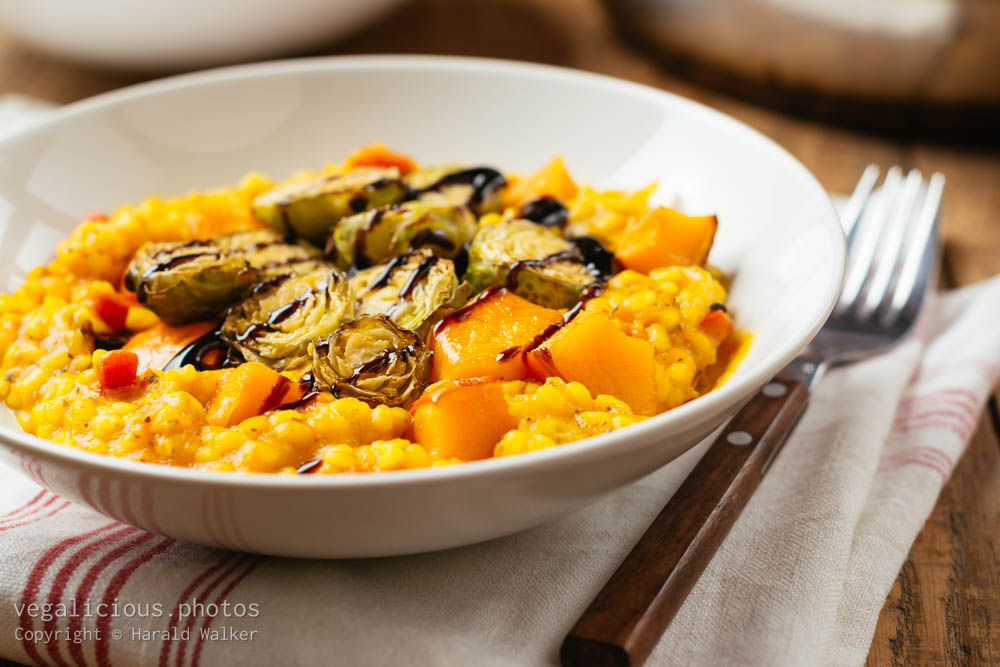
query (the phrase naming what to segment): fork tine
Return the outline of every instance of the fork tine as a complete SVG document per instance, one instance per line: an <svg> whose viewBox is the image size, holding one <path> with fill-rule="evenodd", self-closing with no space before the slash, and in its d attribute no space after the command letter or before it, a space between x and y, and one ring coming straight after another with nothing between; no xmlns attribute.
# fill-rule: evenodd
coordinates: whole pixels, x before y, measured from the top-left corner
<svg viewBox="0 0 1000 667"><path fill-rule="evenodd" d="M935 172L930 179L913 228L895 287L888 307L881 317L881 324L888 326L894 324L913 295L924 288L924 281L920 277L928 272L921 270L927 254L925 250L930 242L935 230L945 179L941 172Z"/></svg>
<svg viewBox="0 0 1000 667"><path fill-rule="evenodd" d="M853 233L849 249L847 272L842 291L835 313L841 314L850 308L856 301L870 273L875 252L880 240L887 219L892 209L902 178L902 170L895 166L888 170L884 183L873 206L867 207Z"/></svg>
<svg viewBox="0 0 1000 667"><path fill-rule="evenodd" d="M903 253L905 244L914 221L913 211L923 182L922 174L918 169L912 169L908 174L893 209L891 217L885 228L873 258L874 264L874 273L862 296L862 300L858 309L858 316L863 319L870 317L889 294L890 283L895 275L901 258L906 257Z"/></svg>
<svg viewBox="0 0 1000 667"><path fill-rule="evenodd" d="M870 163L865 169L844 209L841 220L845 235L850 238L859 221L880 174L878 166Z"/></svg>

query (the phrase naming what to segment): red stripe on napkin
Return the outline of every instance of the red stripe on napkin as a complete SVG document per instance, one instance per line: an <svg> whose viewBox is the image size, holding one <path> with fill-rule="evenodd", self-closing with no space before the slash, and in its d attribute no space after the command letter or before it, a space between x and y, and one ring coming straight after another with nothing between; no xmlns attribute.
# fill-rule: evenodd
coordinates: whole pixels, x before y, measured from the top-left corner
<svg viewBox="0 0 1000 667"><path fill-rule="evenodd" d="M130 527L132 533L139 533L127 541L119 545L104 555L89 568L78 587L74 599L77 608L83 607L101 573L122 557L156 537L152 534L140 531ZM70 643L69 650L71 655L78 665L85 666L86 662L83 653L83 643ZM70 636L80 631L82 623L82 617L75 616L70 618L69 627Z"/></svg>
<svg viewBox="0 0 1000 667"><path fill-rule="evenodd" d="M263 561L263 557L256 557L248 564L246 568L227 585L214 600L214 604L218 605L227 598L234 588L242 582ZM205 632L210 628L215 616L214 614L208 616L203 623L202 628L202 632L199 633L193 654L192 663L192 667L198 667L200 662L201 653L204 641Z"/></svg>
<svg viewBox="0 0 1000 667"><path fill-rule="evenodd" d="M7 522L21 517L16 516L21 512L33 506L43 497L49 492L43 489L35 496L23 505L0 516L0 522Z"/></svg>
<svg viewBox="0 0 1000 667"><path fill-rule="evenodd" d="M240 557L221 574L210 582L206 588L202 591L202 595L206 597L210 595L220 584L231 576L245 561L245 557ZM176 667L182 667L184 663L185 653L188 642L182 641L179 645L176 659L174 663ZM183 630L190 632L196 623L197 615L191 614L187 619Z"/></svg>
<svg viewBox="0 0 1000 667"><path fill-rule="evenodd" d="M147 551L134 558L117 571L111 579L102 598L102 604L110 604L115 600L127 581L137 569L148 562L174 544L175 540L168 538L161 538L159 542ZM97 624L96 654L98 666L103 667L110 667L108 638L111 615L98 617Z"/></svg>
<svg viewBox="0 0 1000 667"><path fill-rule="evenodd" d="M84 546L76 551L57 572L51 586L47 602L54 607L61 599L67 584L80 565L100 549L134 531L131 527L121 526L120 528ZM45 647L52 660L61 666L66 664L62 658L58 641L48 643ZM43 629L47 632L55 631L59 619L54 617L44 623Z"/></svg>
<svg viewBox="0 0 1000 667"><path fill-rule="evenodd" d="M158 662L159 667L167 667L169 660L171 649L175 643L169 638L173 635L179 621L181 605L188 601L191 596L196 593L196 589L210 576L231 561L240 556L234 553L226 553L216 562L205 569L193 579L180 595L171 613L168 625L168 638L163 641Z"/></svg>
<svg viewBox="0 0 1000 667"><path fill-rule="evenodd" d="M24 519L14 523L0 525L0 532L19 527L36 523L51 517L65 509L71 505L71 501L63 501L62 503L47 511L33 512L20 518ZM42 509L60 498L61 497L53 495L52 500L46 503Z"/></svg>
<svg viewBox="0 0 1000 667"><path fill-rule="evenodd" d="M27 578L21 598L21 603L24 608L19 619L19 626L25 634L22 640L22 647L28 656L35 662L39 664L44 664L34 644L26 639L33 631L33 617L25 611L29 605L33 604L40 590L42 581L49 567L66 551L77 544L108 530L120 525L115 521L86 533L65 538L46 551L35 565Z"/></svg>

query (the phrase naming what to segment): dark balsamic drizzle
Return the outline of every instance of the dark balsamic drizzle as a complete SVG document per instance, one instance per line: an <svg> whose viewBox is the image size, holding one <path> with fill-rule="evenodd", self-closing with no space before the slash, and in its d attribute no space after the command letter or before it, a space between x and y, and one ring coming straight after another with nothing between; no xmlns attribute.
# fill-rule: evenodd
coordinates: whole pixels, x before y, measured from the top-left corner
<svg viewBox="0 0 1000 667"><path fill-rule="evenodd" d="M290 317L315 296L315 292L311 291L282 306L271 312L268 319L268 324L273 327L279 325Z"/></svg>
<svg viewBox="0 0 1000 667"><path fill-rule="evenodd" d="M193 365L198 371L211 370L238 366L243 361L239 354L228 346L220 337L218 327L200 337L180 350L162 369L169 370L178 369L186 365Z"/></svg>
<svg viewBox="0 0 1000 667"><path fill-rule="evenodd" d="M373 192L379 189L388 187L396 183L398 179L383 177L364 186L364 192Z"/></svg>
<svg viewBox="0 0 1000 667"><path fill-rule="evenodd" d="M322 459L318 457L301 464L296 470L296 474L309 474L317 472L322 467Z"/></svg>
<svg viewBox="0 0 1000 667"><path fill-rule="evenodd" d="M283 396L287 393L287 390L292 381L284 375L279 375L279 381L275 385L263 404L261 410L262 413L273 409L279 405Z"/></svg>
<svg viewBox="0 0 1000 667"><path fill-rule="evenodd" d="M562 228L568 223L569 211L557 198L549 196L543 196L528 201L520 206L517 217L529 220L545 227Z"/></svg>
<svg viewBox="0 0 1000 667"><path fill-rule="evenodd" d="M455 249L455 242L450 236L441 230L430 228L425 228L416 233L412 238L410 242L410 247L412 251L424 246L436 246L447 252Z"/></svg>
<svg viewBox="0 0 1000 667"><path fill-rule="evenodd" d="M469 260L469 244L467 243L461 248L452 260L456 276L460 279L462 279L468 268Z"/></svg>
<svg viewBox="0 0 1000 667"><path fill-rule="evenodd" d="M298 236L291 224L289 213L289 209L291 202L289 199L285 199L276 203L276 207L282 222L285 232L285 241L291 243L296 241Z"/></svg>
<svg viewBox="0 0 1000 667"><path fill-rule="evenodd" d="M219 252L211 253L192 253L175 256L151 266L144 271L141 278L144 280L150 278L159 272L168 270L192 261L210 254L216 257L220 256ZM146 303L147 299L147 283L143 281L139 283L136 292L137 298L140 303ZM130 284L135 281L128 280L126 286L127 288L131 289L136 286ZM164 250L153 255L154 258L168 251ZM205 242L198 241L191 244L204 245ZM175 248L169 250L172 251L177 249Z"/></svg>
<svg viewBox="0 0 1000 667"><path fill-rule="evenodd" d="M517 279L517 275L526 268L544 268L561 261L583 264L579 256L575 251L562 251L564 252L555 253L540 259L527 259L514 262L511 266L508 273L507 282L508 286L512 286L516 285Z"/></svg>
<svg viewBox="0 0 1000 667"><path fill-rule="evenodd" d="M95 349L112 350L120 349L125 345L127 341L125 338L118 336L94 336L93 344Z"/></svg>
<svg viewBox="0 0 1000 667"><path fill-rule="evenodd" d="M265 293L278 288L292 276L289 274L281 274L265 281L261 282L254 286L249 295L251 298L255 298Z"/></svg>
<svg viewBox="0 0 1000 667"><path fill-rule="evenodd" d="M354 385L363 375L381 373L398 360L404 362L415 354L414 346L411 345L404 348L392 349L388 349L384 351L376 357L364 362L354 369L354 372L347 382Z"/></svg>
<svg viewBox="0 0 1000 667"><path fill-rule="evenodd" d="M367 288L367 291L373 291L387 286L393 272L398 268L406 263L408 255L397 255L387 262L383 271Z"/></svg>
<svg viewBox="0 0 1000 667"><path fill-rule="evenodd" d="M281 405L277 409L282 410L303 408L307 406L317 399L321 392L315 385L315 378L310 370L302 376L299 381L300 390L303 392L303 396L296 401Z"/></svg>
<svg viewBox="0 0 1000 667"><path fill-rule="evenodd" d="M167 270L172 269L199 258L203 257L207 254L218 256L218 252L213 253L192 253L175 256L152 266L143 273L144 278L150 277L156 273Z"/></svg>
<svg viewBox="0 0 1000 667"><path fill-rule="evenodd" d="M237 335L236 340L241 343L256 338L265 333L274 331L304 305L316 296L316 292L311 289L294 300L279 307L270 313L266 322L255 322ZM259 296L257 290L263 288L262 291L273 289L287 280L290 276L284 275L260 284L251 292L251 296Z"/></svg>
<svg viewBox="0 0 1000 667"><path fill-rule="evenodd" d="M502 286L493 286L481 292L470 301L466 305L441 319L435 324L432 330L432 336L438 335L443 329L452 324L463 321L470 317L476 305L510 290L506 287Z"/></svg>
<svg viewBox="0 0 1000 667"><path fill-rule="evenodd" d="M318 390L312 390L303 395L301 398L296 401L278 406L279 410L299 409L308 406L317 399L321 392Z"/></svg>
<svg viewBox="0 0 1000 667"><path fill-rule="evenodd" d="M619 271L618 263L613 254L594 236L585 235L570 240L576 247L587 266L595 276L606 279Z"/></svg>
<svg viewBox="0 0 1000 667"><path fill-rule="evenodd" d="M399 293L399 298L404 299L409 298L416 286L428 276L432 268L436 265L440 258L435 255L432 255L422 260L411 274Z"/></svg>
<svg viewBox="0 0 1000 667"><path fill-rule="evenodd" d="M533 339L529 344L524 347L522 354L525 356L536 349L563 327L572 321L582 311L585 306L587 301L600 295L604 288L604 283L595 283L585 288L576 304L565 313L560 321L554 322L548 326ZM547 353L547 350L542 350L543 353Z"/></svg>
<svg viewBox="0 0 1000 667"><path fill-rule="evenodd" d="M357 230L354 245L354 266L358 269L364 269L373 265L373 260L365 255L366 239L367 235L375 226L379 224L387 211L395 206L389 206L379 208L372 211L367 222Z"/></svg>
<svg viewBox="0 0 1000 667"><path fill-rule="evenodd" d="M495 359L498 363L502 363L510 360L516 357L521 351L520 346L514 346L502 351L497 355Z"/></svg>
<svg viewBox="0 0 1000 667"><path fill-rule="evenodd" d="M446 175L430 186L421 191L439 191L449 186L464 185L472 185L472 192L468 200L468 204L473 205L481 203L490 195L507 184L506 178L498 170L488 167L473 167Z"/></svg>
<svg viewBox="0 0 1000 667"><path fill-rule="evenodd" d="M273 327L267 323L254 323L236 336L236 340L241 343L248 340L252 340L264 333L274 331Z"/></svg>

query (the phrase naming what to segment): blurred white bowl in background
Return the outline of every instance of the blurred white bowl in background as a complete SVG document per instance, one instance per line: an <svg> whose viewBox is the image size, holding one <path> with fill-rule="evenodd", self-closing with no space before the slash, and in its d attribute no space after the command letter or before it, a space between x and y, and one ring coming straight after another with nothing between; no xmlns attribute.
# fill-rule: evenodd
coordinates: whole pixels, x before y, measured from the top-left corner
<svg viewBox="0 0 1000 667"><path fill-rule="evenodd" d="M133 70L188 69L266 57L313 47L358 28L399 4L402 0L173 0L87 0L83 2L60 0L0 0L0 29L42 50L57 56L97 66Z"/></svg>

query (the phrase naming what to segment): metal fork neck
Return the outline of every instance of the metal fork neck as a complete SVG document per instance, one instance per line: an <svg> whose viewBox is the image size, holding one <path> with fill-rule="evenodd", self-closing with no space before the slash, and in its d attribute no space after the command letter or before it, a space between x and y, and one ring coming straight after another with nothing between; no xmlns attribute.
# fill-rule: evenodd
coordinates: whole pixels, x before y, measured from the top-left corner
<svg viewBox="0 0 1000 667"><path fill-rule="evenodd" d="M828 361L818 356L806 355L801 355L795 359L781 371L779 372L779 376L797 380L802 382L810 388L823 377L830 364Z"/></svg>

